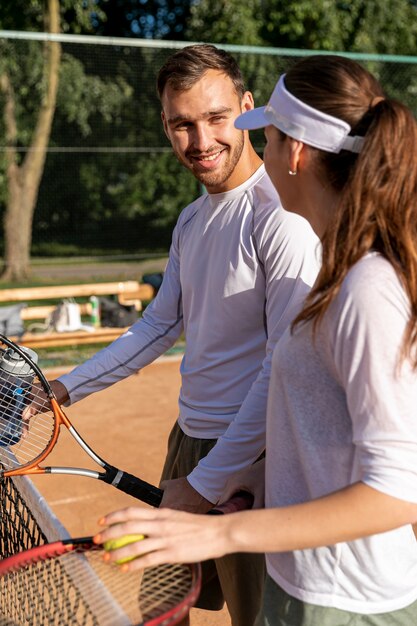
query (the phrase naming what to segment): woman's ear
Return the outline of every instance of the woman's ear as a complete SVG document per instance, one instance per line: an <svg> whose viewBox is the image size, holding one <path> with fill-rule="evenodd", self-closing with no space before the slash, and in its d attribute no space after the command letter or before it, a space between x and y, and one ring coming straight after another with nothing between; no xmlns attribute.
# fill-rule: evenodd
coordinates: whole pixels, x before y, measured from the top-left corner
<svg viewBox="0 0 417 626"><path fill-rule="evenodd" d="M288 137L289 143L289 170L292 172L297 173L303 161L304 154L305 152L304 147L304 143L302 142Z"/></svg>

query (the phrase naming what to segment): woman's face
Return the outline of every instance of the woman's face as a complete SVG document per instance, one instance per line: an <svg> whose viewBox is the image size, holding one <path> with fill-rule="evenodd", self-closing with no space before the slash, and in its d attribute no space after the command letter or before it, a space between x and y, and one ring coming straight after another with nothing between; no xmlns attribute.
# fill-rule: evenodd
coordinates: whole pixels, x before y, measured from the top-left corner
<svg viewBox="0 0 417 626"><path fill-rule="evenodd" d="M266 170L271 180L279 195L284 208L289 211L295 212L299 212L297 197L297 185L293 184L292 178L289 174L290 165L289 158L289 149L288 144L289 138L285 136L273 125L270 125L265 128L266 145L264 151L264 161Z"/></svg>
<svg viewBox="0 0 417 626"><path fill-rule="evenodd" d="M332 218L339 199L339 193L333 189L329 183L325 185L325 175L317 164L317 150L306 145L280 132L276 127L270 125L265 128L265 136L267 141L264 152L264 161L266 170L280 197L282 205L286 211L298 214L307 219L318 236L322 238ZM296 175L290 175L289 170L297 169Z"/></svg>

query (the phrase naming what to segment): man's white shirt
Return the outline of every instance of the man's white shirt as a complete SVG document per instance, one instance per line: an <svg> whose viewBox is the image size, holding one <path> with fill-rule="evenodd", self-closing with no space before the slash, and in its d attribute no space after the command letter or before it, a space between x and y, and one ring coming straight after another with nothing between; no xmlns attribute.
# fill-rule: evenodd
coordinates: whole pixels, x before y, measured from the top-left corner
<svg viewBox="0 0 417 626"><path fill-rule="evenodd" d="M86 362L60 378L69 393L71 403L108 386L146 366L168 350L184 331L187 344L181 366L182 382L179 399L179 424L186 435L198 438L218 439L217 444L188 477L190 484L209 501L217 502L230 475L254 461L264 449L266 412L271 357L274 346L294 317L315 280L320 264L320 244L307 221L297 215L285 212L263 165L245 183L226 193L203 195L183 210L175 228L163 282L156 298L146 309L142 318L120 338Z"/></svg>

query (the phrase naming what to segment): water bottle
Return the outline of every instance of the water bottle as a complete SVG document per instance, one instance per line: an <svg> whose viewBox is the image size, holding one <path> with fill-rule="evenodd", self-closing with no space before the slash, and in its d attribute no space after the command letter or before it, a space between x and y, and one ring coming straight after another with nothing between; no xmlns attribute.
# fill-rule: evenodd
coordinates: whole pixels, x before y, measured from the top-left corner
<svg viewBox="0 0 417 626"><path fill-rule="evenodd" d="M19 353L11 348L8 348L0 357L0 446L4 447L14 445L20 441L23 425L22 418L22 414L26 404L27 394L31 389L34 376L30 364L23 360ZM20 349L27 354L34 363L37 363L38 357L37 353L30 349L22 346Z"/></svg>
<svg viewBox="0 0 417 626"><path fill-rule="evenodd" d="M99 327L100 325L100 309L99 300L97 296L92 296L90 297L91 309L91 322L94 327Z"/></svg>

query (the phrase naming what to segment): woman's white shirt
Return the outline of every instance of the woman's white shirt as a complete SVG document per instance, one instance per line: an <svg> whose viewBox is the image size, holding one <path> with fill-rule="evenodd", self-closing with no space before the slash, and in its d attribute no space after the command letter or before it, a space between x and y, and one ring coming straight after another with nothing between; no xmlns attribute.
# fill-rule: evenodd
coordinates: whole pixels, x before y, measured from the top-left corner
<svg viewBox="0 0 417 626"><path fill-rule="evenodd" d="M417 503L417 374L406 360L399 368L399 355L409 314L409 301L393 267L377 253L370 253L353 267L344 280L339 293L324 316L313 342L311 323L298 325L292 335L288 330L276 346L273 357L268 409L266 471L266 505L270 507L306 502L360 481L386 494ZM290 594L306 602L362 613L388 612L405 607L417 598L417 543L410 525L400 529L354 541L316 549L266 555L268 572L276 582Z"/></svg>

